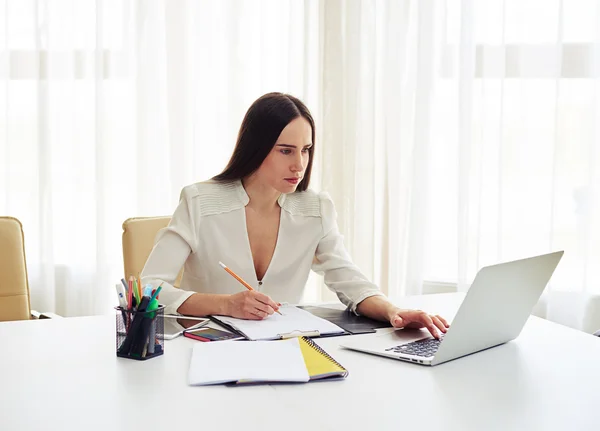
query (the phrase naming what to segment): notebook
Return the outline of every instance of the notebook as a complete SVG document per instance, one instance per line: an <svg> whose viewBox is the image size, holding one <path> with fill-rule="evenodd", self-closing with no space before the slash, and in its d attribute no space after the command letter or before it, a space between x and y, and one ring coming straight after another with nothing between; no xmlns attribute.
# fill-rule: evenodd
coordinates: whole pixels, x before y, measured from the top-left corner
<svg viewBox="0 0 600 431"><path fill-rule="evenodd" d="M298 338L298 339L304 362L308 372L310 380L315 380L331 378L345 378L348 374L347 370L311 339L304 337Z"/></svg>
<svg viewBox="0 0 600 431"><path fill-rule="evenodd" d="M331 322L316 316L308 312L291 305L284 305L279 308L281 315L274 314L262 320L248 320L240 319L228 316L210 316L219 323L231 328L250 340L272 340L303 336L313 337L337 335L344 335L348 334L345 330Z"/></svg>
<svg viewBox="0 0 600 431"><path fill-rule="evenodd" d="M273 342L263 341L251 342L225 341L217 343L200 343L194 346L188 376L188 384L193 385L211 385L225 383L247 384L291 382L296 383L335 378L345 378L349 372L311 340L304 338L292 338L285 340Z"/></svg>

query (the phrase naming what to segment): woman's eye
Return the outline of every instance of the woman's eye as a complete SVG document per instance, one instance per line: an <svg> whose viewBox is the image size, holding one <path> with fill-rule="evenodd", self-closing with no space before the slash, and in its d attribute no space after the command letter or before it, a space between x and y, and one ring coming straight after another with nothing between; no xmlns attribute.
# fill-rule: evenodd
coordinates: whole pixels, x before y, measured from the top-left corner
<svg viewBox="0 0 600 431"><path fill-rule="evenodd" d="M284 149L280 150L281 153L285 155L287 155L291 153L291 150L287 149Z"/></svg>
<svg viewBox="0 0 600 431"><path fill-rule="evenodd" d="M308 153L309 152L309 148L305 148L301 151L304 153Z"/></svg>

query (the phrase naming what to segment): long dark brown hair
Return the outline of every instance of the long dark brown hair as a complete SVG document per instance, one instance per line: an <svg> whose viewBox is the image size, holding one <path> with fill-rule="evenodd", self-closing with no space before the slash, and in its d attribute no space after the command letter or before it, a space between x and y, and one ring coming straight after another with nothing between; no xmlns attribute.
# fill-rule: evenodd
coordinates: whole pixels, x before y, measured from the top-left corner
<svg viewBox="0 0 600 431"><path fill-rule="evenodd" d="M298 184L296 191L305 191L309 185L312 167L315 141L315 127L313 117L304 103L295 97L282 93L274 92L263 95L250 106L242 122L233 153L225 169L212 179L219 181L240 180L250 175L256 171L271 151L283 129L293 120L301 116L307 120L311 126L312 146L308 149L309 155L309 161L304 174L303 180Z"/></svg>

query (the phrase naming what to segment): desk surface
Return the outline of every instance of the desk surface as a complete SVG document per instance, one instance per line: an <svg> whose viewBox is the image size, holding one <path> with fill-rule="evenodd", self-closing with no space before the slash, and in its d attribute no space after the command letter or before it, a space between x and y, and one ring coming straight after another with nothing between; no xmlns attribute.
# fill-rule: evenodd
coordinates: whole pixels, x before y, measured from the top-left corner
<svg viewBox="0 0 600 431"><path fill-rule="evenodd" d="M539 430L600 430L600 421L596 412L600 404L600 342L598 338L531 316L521 335L510 343L434 367L426 367L342 349L338 345L345 337L317 339L318 343L350 371L349 377L343 381L304 384L239 387L189 387L186 381L193 339L180 338L166 342L165 355L142 362L115 357L114 316L0 323L0 430L58 429L62 430L97 429L109 430L156 429L164 427L260 430L268 428L333 430L348 429ZM463 298L462 294L442 294L407 298L405 306L453 316Z"/></svg>

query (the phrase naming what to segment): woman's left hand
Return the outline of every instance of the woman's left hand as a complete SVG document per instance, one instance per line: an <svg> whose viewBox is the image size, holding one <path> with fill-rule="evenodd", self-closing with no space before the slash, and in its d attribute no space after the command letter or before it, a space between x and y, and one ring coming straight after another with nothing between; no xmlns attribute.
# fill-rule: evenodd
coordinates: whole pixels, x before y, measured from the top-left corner
<svg viewBox="0 0 600 431"><path fill-rule="evenodd" d="M438 339L440 338L440 331L445 334L449 326L448 322L442 317L438 315L431 315L421 310L403 309L395 308L392 313L389 320L393 327L398 328L425 328L430 332L432 336Z"/></svg>

